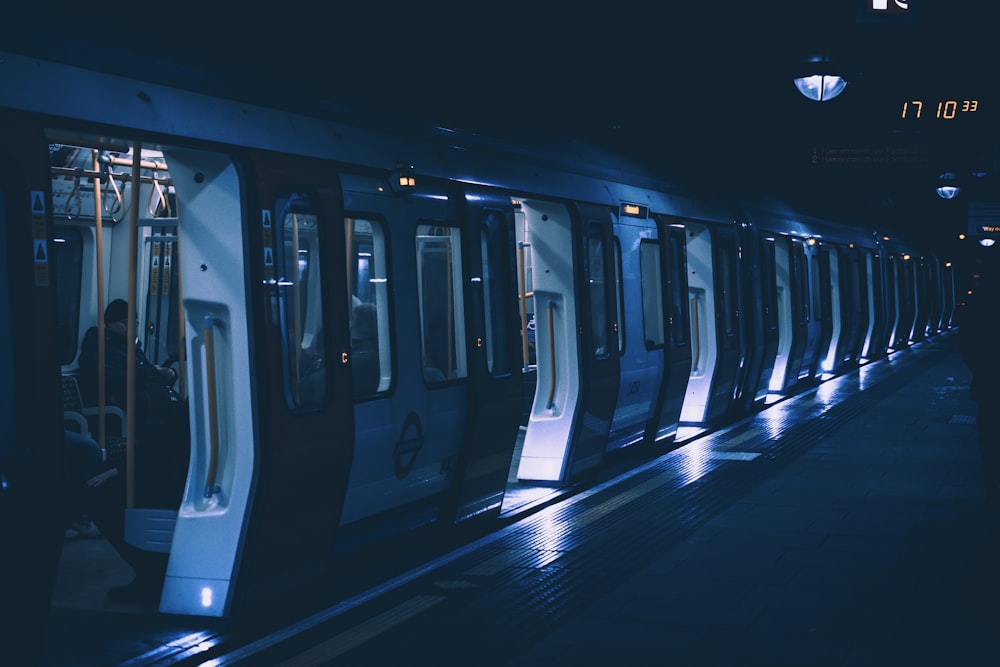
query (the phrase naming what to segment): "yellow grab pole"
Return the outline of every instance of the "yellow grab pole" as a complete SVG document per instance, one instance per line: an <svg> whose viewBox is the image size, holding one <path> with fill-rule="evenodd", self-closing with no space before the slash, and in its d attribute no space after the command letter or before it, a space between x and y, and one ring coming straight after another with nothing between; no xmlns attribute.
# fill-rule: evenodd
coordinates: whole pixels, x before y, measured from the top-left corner
<svg viewBox="0 0 1000 667"><path fill-rule="evenodd" d="M136 141L133 147L132 174L130 199L128 265L128 310L127 333L127 368L126 411L127 417L126 440L126 508L133 508L135 504L135 445L136 399L135 395L136 353L136 314L138 219L141 167L140 161L141 151L141 142Z"/></svg>
<svg viewBox="0 0 1000 667"><path fill-rule="evenodd" d="M104 311L105 307L103 253L103 239L102 198L100 179L95 177L93 181L95 193L95 233L97 317L97 334L98 356L97 362L98 374L98 395L97 399L98 413L98 440L102 453L106 447L106 385ZM99 172L99 151L95 149L92 151L93 161L93 168L95 172Z"/></svg>

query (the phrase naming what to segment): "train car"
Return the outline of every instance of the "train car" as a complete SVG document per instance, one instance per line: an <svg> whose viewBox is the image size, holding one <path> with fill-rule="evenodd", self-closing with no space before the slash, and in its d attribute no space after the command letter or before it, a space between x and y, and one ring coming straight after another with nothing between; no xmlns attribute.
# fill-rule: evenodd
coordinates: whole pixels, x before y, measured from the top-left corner
<svg viewBox="0 0 1000 667"><path fill-rule="evenodd" d="M338 552L419 526L489 521L589 483L622 451L664 451L698 432L728 424L772 402L948 325L939 264L928 257L923 271L907 268L916 251L890 248L867 228L798 213L787 207L665 177L582 142L509 143L438 127L422 128L395 120L341 117L296 98L261 104L11 53L0 55L0 147L9 166L1 183L9 272L33 269L33 292L5 296L9 312L32 312L31 343L8 391L18 394L30 373L34 411L22 415L47 425L17 447L57 451L60 425L91 435L105 453L124 452L124 537L130 547L168 559L157 608L166 613L223 617L261 606L279 594L327 577ZM117 298L129 303L128 337L138 341L152 365L172 369L184 416L171 465L140 465L144 453L135 392L111 401L101 389L81 386L81 344L92 329L101 340L106 306ZM184 461L177 482L164 482L176 460Z"/></svg>

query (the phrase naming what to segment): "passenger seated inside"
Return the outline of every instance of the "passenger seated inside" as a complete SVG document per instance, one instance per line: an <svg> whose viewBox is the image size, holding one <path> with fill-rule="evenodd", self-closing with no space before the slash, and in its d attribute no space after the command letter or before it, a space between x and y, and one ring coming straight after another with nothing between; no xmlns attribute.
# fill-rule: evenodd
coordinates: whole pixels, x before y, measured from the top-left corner
<svg viewBox="0 0 1000 667"><path fill-rule="evenodd" d="M177 376L173 369L157 367L146 358L139 343L135 340L135 399L134 414L127 414L125 418L134 422L135 498L137 507L176 509L179 505L187 470L189 443L187 408L172 389ZM127 586L112 588L108 595L115 601L154 602L160 591L165 573L167 554L147 552L133 547L124 540L125 460L109 460L102 470L87 481L86 511L103 534L135 572L135 580ZM128 353L128 303L122 300L114 300L105 310L105 399L108 404L126 408ZM81 390L87 400L96 401L98 390L98 348L97 327L92 327L84 336L79 357Z"/></svg>

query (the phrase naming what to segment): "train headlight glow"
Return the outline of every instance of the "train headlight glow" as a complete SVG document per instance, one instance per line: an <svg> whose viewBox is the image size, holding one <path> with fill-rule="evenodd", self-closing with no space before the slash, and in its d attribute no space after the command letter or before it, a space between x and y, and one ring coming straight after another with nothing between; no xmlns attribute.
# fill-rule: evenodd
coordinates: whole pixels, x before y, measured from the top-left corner
<svg viewBox="0 0 1000 667"><path fill-rule="evenodd" d="M212 606L213 600L213 589L209 587L203 587L201 591L201 603L203 607L208 608Z"/></svg>

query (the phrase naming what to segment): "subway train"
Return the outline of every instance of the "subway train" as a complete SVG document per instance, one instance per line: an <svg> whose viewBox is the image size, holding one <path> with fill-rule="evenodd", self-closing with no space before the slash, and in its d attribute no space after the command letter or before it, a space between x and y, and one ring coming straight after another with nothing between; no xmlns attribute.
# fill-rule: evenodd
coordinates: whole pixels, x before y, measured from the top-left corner
<svg viewBox="0 0 1000 667"><path fill-rule="evenodd" d="M1 510L37 571L31 593L36 604L47 605L63 533L57 488L64 430L76 430L132 460L144 444L135 437L134 396L113 404L81 386L79 354L87 330L104 327L103 306L115 299L126 299L135 315L128 328L152 363L176 371L175 390L188 409L181 448L188 461L174 507L152 506L143 490L159 481L129 464L125 507L126 539L139 549L169 554L158 608L162 613L225 618L262 605L282 592L327 577L338 552L423 526L495 523L502 514L585 487L627 452L663 453L701 432L733 423L775 402L949 329L955 312L955 277L949 262L879 229L798 209L771 195L665 178L608 151L579 141L509 142L446 128L358 117L285 99L272 105L10 53L0 55L0 310L0 412L9 436L0 444Z"/></svg>

